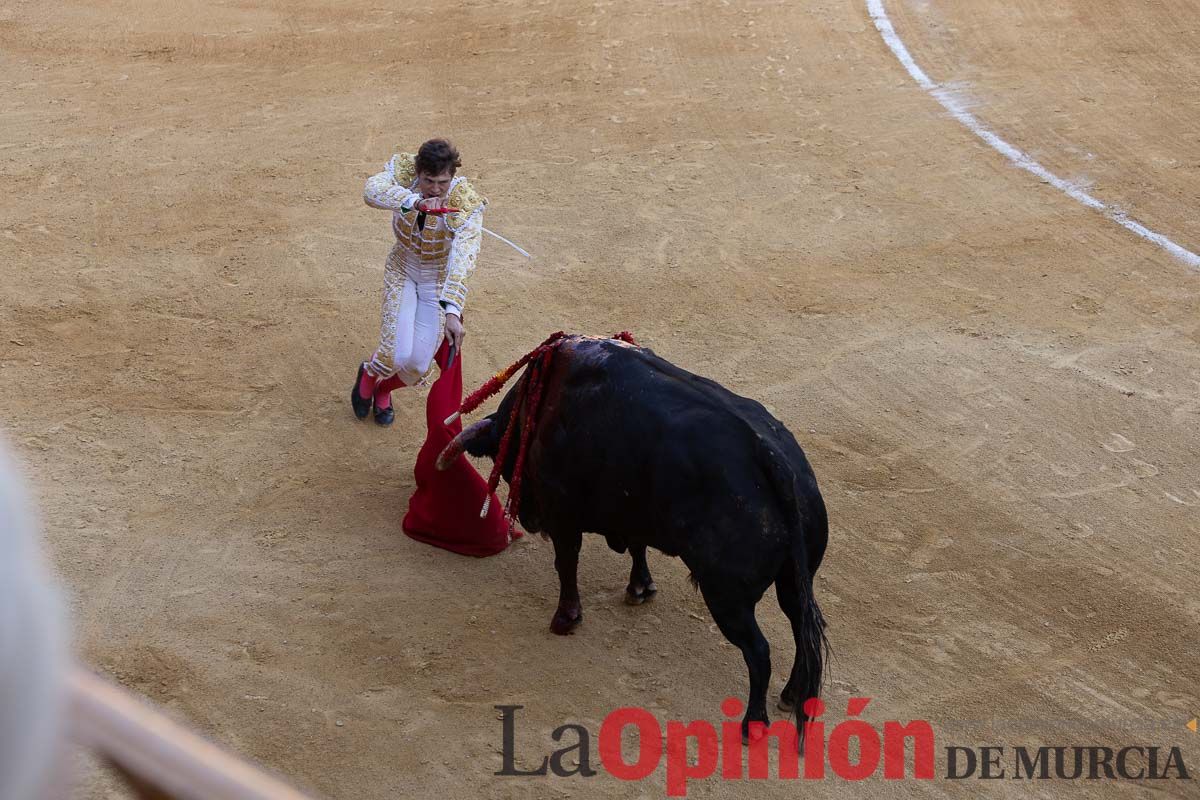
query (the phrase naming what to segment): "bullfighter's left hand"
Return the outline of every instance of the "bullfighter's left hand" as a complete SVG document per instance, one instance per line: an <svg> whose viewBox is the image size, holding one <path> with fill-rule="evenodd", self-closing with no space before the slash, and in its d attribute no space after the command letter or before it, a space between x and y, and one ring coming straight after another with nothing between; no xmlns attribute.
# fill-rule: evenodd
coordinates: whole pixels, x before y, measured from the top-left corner
<svg viewBox="0 0 1200 800"><path fill-rule="evenodd" d="M465 337L465 329L459 316L449 312L446 316L445 329L445 338L452 346L461 350L463 340Z"/></svg>

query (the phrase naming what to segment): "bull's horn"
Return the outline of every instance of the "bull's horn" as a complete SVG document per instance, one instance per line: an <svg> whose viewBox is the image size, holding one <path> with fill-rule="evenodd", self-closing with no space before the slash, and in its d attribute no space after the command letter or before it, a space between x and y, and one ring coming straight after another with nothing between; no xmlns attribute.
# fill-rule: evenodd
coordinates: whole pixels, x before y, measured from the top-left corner
<svg viewBox="0 0 1200 800"><path fill-rule="evenodd" d="M458 457L462 455L468 443L476 437L486 433L493 421L487 417L473 424L452 439L438 456L436 463L436 469L442 471L448 468Z"/></svg>

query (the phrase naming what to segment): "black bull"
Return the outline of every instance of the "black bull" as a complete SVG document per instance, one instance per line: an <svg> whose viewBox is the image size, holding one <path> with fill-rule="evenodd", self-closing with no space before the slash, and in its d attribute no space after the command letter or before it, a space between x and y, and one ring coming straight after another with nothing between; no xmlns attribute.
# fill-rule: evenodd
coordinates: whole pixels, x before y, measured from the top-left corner
<svg viewBox="0 0 1200 800"><path fill-rule="evenodd" d="M826 647L823 617L813 595L813 579L824 555L828 532L827 513L812 470L794 436L759 403L736 395L712 381L680 369L650 351L613 340L568 336L559 346L544 376L542 400L529 445L519 499L519 521L527 531L545 533L553 542L561 596L550 627L557 634L567 634L582 618L576 578L583 532L599 533L616 552L630 551L633 561L627 600L637 603L656 591L646 561L647 545L684 561L723 635L741 650L749 671L750 692L743 729L752 721L767 722L766 695L770 674L769 646L755 619L755 605L773 582L780 605L791 624L796 650L794 665L781 695L780 708L791 711L819 693ZM442 453L438 465L443 468L464 451L495 459L521 385L509 390L497 411L464 430ZM501 474L512 485L516 448L511 446ZM515 424L526 423L523 408Z"/></svg>

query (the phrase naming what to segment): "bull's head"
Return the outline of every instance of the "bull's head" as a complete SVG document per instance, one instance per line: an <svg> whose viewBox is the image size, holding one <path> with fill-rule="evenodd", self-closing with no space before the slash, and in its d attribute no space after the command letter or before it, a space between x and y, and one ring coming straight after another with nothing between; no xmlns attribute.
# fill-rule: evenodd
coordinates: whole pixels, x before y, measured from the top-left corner
<svg viewBox="0 0 1200 800"><path fill-rule="evenodd" d="M494 461L498 456L501 442L511 419L514 404L519 401L526 376L522 376L507 392L495 412L467 427L448 444L439 455L436 464L437 470L445 470L464 452L475 457L488 457ZM516 443L519 439L523 422L518 413L513 432L513 443L508 452L506 462L502 465L501 474L506 481L511 482L517 451Z"/></svg>
<svg viewBox="0 0 1200 800"><path fill-rule="evenodd" d="M512 416L512 408L518 394L515 386L501 403L497 411L466 428L446 445L436 460L436 469L446 470L465 453L478 457L487 457L495 461L498 457L501 443ZM519 519L526 531L535 532L543 530L537 506L529 492L529 480L528 475L520 496ZM518 414L508 451L500 470L501 476L511 487L515 468L518 448L515 443L519 440L523 421Z"/></svg>
<svg viewBox="0 0 1200 800"><path fill-rule="evenodd" d="M492 416L481 419L465 429L451 440L439 455L436 462L436 467L440 472L446 469L465 452L477 457L486 456L495 459L499 449L499 438L496 434L497 427Z"/></svg>

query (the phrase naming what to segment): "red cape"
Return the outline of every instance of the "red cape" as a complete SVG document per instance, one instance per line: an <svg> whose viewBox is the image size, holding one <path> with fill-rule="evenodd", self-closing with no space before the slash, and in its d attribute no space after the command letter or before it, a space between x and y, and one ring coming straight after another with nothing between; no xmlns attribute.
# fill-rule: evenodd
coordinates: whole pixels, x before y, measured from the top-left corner
<svg viewBox="0 0 1200 800"><path fill-rule="evenodd" d="M416 540L461 554L481 557L493 555L504 550L508 544L509 524L502 511L502 503L493 492L487 516L480 518L480 511L488 492L486 483L465 456L457 459L443 473L436 470L435 463L440 452L462 429L461 418L446 426L445 419L460 408L463 397L462 372L463 357L461 351L449 369L445 368L449 345L444 340L435 359L441 371L431 388L427 402L427 437L419 453L414 470L416 486L402 525L404 533ZM513 529L513 537L520 537L520 531Z"/></svg>

